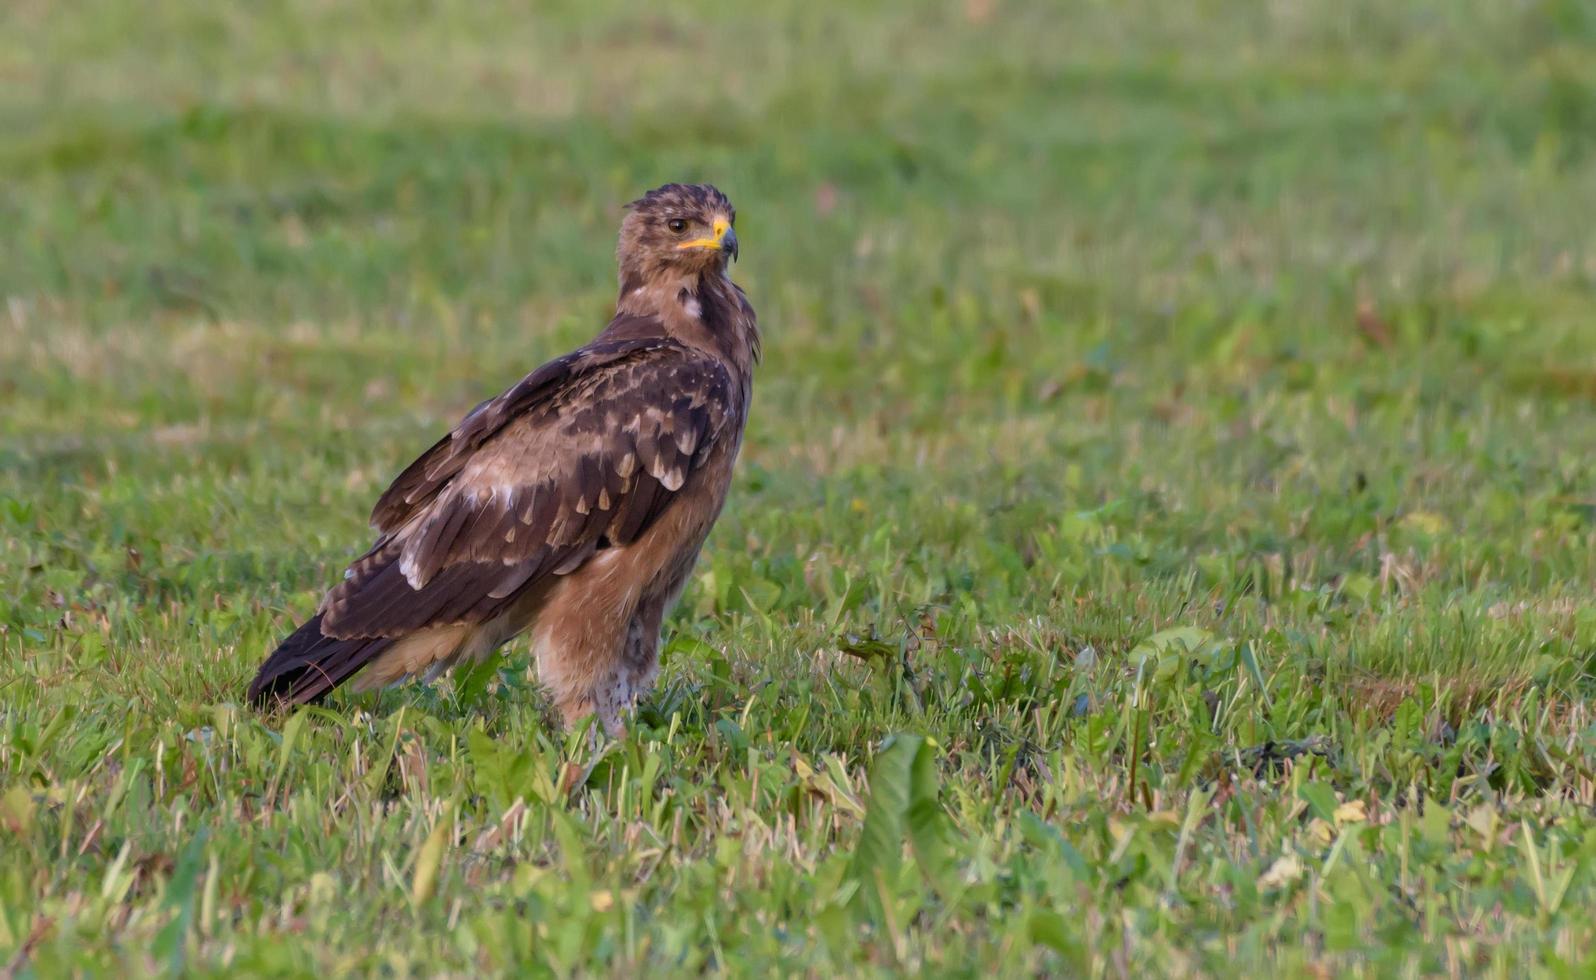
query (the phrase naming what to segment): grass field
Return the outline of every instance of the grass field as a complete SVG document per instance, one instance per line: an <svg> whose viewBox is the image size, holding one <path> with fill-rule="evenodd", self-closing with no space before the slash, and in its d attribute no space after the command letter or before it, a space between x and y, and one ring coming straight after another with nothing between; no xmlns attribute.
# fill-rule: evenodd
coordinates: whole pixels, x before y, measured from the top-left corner
<svg viewBox="0 0 1596 980"><path fill-rule="evenodd" d="M0 18L0 975L638 973L1225 975L1587 975L1596 950L1596 20L1586 0L1116 3L708 3L640 16L621 3L552 3L540 14L469 0L385 4L10 1ZM613 304L613 236L623 201L669 179L713 180L739 205L743 283L765 324L766 354L737 485L670 630L662 683L622 742L552 732L521 648L452 684L334 697L324 709L263 718L240 703L257 662L369 541L364 516L386 481L470 406L598 330Z"/></svg>

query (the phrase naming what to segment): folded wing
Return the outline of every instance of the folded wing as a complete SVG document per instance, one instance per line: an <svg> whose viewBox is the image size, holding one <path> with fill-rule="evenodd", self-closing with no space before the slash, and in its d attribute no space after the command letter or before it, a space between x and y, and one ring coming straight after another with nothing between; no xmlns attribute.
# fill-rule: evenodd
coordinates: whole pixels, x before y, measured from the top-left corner
<svg viewBox="0 0 1596 980"><path fill-rule="evenodd" d="M401 475L377 503L372 517L381 537L325 598L320 611L322 634L340 638L401 636L425 627L488 621L526 590L548 577L573 571L600 549L630 544L668 508L735 416L733 381L725 366L710 356L665 338L598 343L549 363L500 396L480 406Z"/></svg>

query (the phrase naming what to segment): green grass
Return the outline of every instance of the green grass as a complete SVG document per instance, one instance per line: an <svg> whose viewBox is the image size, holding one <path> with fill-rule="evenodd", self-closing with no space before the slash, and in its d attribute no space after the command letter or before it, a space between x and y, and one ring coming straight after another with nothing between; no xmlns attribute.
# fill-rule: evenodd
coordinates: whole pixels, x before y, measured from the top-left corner
<svg viewBox="0 0 1596 980"><path fill-rule="evenodd" d="M1596 948L1596 309L1596 15L1584 0L1306 3L710 3L636 17L618 3L552 5L540 15L464 0L383 5L16 2L0 13L0 944L0 974L870 973L1147 975L1584 975ZM380 488L464 410L595 331L609 314L619 204L668 179L713 180L739 205L743 282L766 325L767 351L737 486L671 629L661 685L621 743L552 733L521 648L453 685L345 697L284 720L240 704L254 666L369 540L363 519Z"/></svg>

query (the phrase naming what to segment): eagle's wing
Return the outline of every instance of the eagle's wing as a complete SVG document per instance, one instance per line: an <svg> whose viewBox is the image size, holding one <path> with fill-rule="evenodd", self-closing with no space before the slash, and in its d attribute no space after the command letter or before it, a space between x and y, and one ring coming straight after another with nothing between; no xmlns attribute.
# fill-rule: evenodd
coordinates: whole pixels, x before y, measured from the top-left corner
<svg viewBox="0 0 1596 980"><path fill-rule="evenodd" d="M548 575L569 573L599 549L630 543L663 512L737 416L736 390L729 369L713 357L664 337L596 343L544 366L500 396L482 404L400 476L377 503L372 517L381 537L322 601L320 631L331 637L395 637L430 625L486 622L516 596Z"/></svg>

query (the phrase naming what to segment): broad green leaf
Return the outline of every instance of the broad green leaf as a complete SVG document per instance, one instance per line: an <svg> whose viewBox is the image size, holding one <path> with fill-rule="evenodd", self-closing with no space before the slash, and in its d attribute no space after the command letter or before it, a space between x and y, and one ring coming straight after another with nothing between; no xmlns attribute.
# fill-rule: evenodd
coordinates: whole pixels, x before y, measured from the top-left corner
<svg viewBox="0 0 1596 980"><path fill-rule="evenodd" d="M1186 626L1167 629L1154 634L1131 650L1130 661L1135 664L1141 676L1161 680L1167 680L1180 674L1187 657L1207 651L1214 639L1210 632L1202 628Z"/></svg>
<svg viewBox="0 0 1596 980"><path fill-rule="evenodd" d="M892 738L871 766L868 802L863 827L853 858L853 874L867 883L879 877L894 878L900 865L905 838L904 821L909 804L915 757L920 749L921 738L913 735L899 735Z"/></svg>
<svg viewBox="0 0 1596 980"><path fill-rule="evenodd" d="M154 952L157 959L165 962L171 975L182 975L186 961L188 933L192 924L196 887L204 861L208 836L207 831L201 830L189 841L167 882L164 905L176 913L155 938Z"/></svg>
<svg viewBox="0 0 1596 980"><path fill-rule="evenodd" d="M1199 651L1214 638L1208 630L1198 627L1184 626L1159 631L1140 643L1132 650L1131 657L1133 661L1146 656L1159 656L1166 653L1185 654Z"/></svg>
<svg viewBox="0 0 1596 980"><path fill-rule="evenodd" d="M902 864L904 844L909 843L921 868L933 879L942 869L947 851L943 815L938 802L938 778L934 743L917 735L901 734L892 737L872 765L869 796L864 823L851 866L852 876L861 882L860 895L874 895L876 882L894 882Z"/></svg>
<svg viewBox="0 0 1596 980"><path fill-rule="evenodd" d="M453 680L457 700L463 705L473 705L485 694L488 688L498 677L498 671L506 659L502 652L496 651L484 657L480 662L473 662L457 673Z"/></svg>
<svg viewBox="0 0 1596 980"><path fill-rule="evenodd" d="M1311 782L1300 786L1299 795L1308 805L1313 815L1333 824L1338 804L1334 791L1326 784Z"/></svg>
<svg viewBox="0 0 1596 980"><path fill-rule="evenodd" d="M936 762L936 742L923 738L914 755L909 786L909 803L906 816L908 833L917 860L924 872L935 881L945 869L947 853L946 820L939 801L939 775Z"/></svg>

